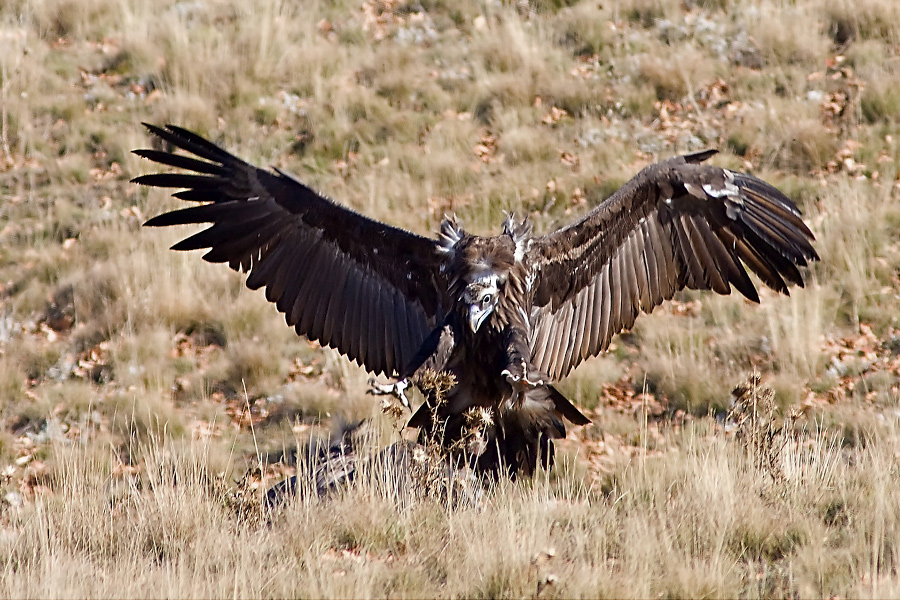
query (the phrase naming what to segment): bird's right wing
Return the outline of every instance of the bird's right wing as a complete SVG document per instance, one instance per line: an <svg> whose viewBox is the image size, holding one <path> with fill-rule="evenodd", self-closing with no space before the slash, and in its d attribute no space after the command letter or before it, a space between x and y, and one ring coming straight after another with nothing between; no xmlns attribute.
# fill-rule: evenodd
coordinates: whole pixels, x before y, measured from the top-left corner
<svg viewBox="0 0 900 600"><path fill-rule="evenodd" d="M210 262L228 263L232 269L250 273L246 283L251 289L266 288L266 298L275 304L298 333L338 350L373 372L393 375L404 369L440 317L446 288L440 269L440 253L435 241L368 218L328 200L285 173L266 171L244 162L196 134L172 125L163 128L144 124L155 136L202 159L158 150L135 150L136 154L162 164L195 172L190 174L164 173L137 176L135 183L166 188L183 188L174 197L204 204L161 214L145 223L149 226L212 223L209 227L172 246L174 250L210 249L202 258Z"/></svg>

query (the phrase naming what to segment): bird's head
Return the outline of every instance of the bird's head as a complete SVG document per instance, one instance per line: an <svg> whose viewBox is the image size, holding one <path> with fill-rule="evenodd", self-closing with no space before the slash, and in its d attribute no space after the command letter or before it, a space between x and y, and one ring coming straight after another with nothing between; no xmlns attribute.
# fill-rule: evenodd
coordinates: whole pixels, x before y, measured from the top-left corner
<svg viewBox="0 0 900 600"><path fill-rule="evenodd" d="M477 332L494 310L498 303L500 292L499 276L494 273L485 273L473 279L465 288L461 298L467 307L467 320L472 333Z"/></svg>
<svg viewBox="0 0 900 600"><path fill-rule="evenodd" d="M504 312L498 309L506 300L511 272L516 263L515 254L515 244L509 236L486 237L463 235L448 254L446 271L450 284L450 292L456 300L459 316L467 322L471 331L475 333L488 322L493 314L500 315ZM502 328L503 318L494 324Z"/></svg>

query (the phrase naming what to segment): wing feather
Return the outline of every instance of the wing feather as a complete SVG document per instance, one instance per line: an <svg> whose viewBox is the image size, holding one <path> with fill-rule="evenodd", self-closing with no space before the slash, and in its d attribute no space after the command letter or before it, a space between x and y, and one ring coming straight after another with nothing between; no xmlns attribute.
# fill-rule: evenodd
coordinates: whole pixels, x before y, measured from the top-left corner
<svg viewBox="0 0 900 600"><path fill-rule="evenodd" d="M655 280L658 293L653 296L654 307L662 302L671 292L674 287L674 276L673 253L668 238L661 235L659 222L655 219L651 221L645 221L647 232L647 241L655 257L653 263L656 267L656 273Z"/></svg>
<svg viewBox="0 0 900 600"><path fill-rule="evenodd" d="M696 289L700 287L700 283L703 279L701 269L691 248L690 243L682 222L680 218L674 218L671 222L671 226L674 232L676 255L677 259L681 264L680 272L684 274L684 281L683 285L689 288Z"/></svg>
<svg viewBox="0 0 900 600"><path fill-rule="evenodd" d="M274 269L271 280L262 284L266 286L265 294L268 301L277 303L280 299L283 305L277 309L283 313L288 307L285 300L281 300L284 296L289 284L296 273L295 269L284 268L284 265L308 264L305 258L312 249L312 245L304 243L305 240L296 240L300 236L296 233L292 236L295 240L286 240L284 261L278 264L273 265ZM292 319L288 325L296 325L296 319Z"/></svg>
<svg viewBox="0 0 900 600"><path fill-rule="evenodd" d="M307 332L308 338L319 341L321 333L317 316L324 303L322 296L328 285L329 267L332 262L329 258L329 248L321 245L316 245L309 260L311 264L306 278L318 284L314 286L304 286L297 298L303 302L298 311L299 318L297 322L300 328ZM299 287L295 275L292 287Z"/></svg>
<svg viewBox="0 0 900 600"><path fill-rule="evenodd" d="M565 355L563 360L568 362L576 359L576 355L580 346L580 341L577 336L577 331L582 328L576 328L576 339L571 343L567 343L571 340L566 339L564 344L565 350ZM573 303L574 308L572 314L570 326L576 323L584 322L585 318L585 305L582 301L578 303Z"/></svg>
<svg viewBox="0 0 900 600"><path fill-rule="evenodd" d="M210 248L217 245L215 240L226 240L226 243L231 243L236 237L245 235L261 225L268 223L268 220L263 217L250 221L226 222L218 223L207 229L201 231L173 245L171 249L178 251L183 251ZM277 224L280 229L282 224Z"/></svg>
<svg viewBox="0 0 900 600"><path fill-rule="evenodd" d="M643 295L647 293L646 284L641 282L645 268L643 265L643 257L641 252L638 248L639 236L631 236L627 247L630 263L628 267L630 284L630 301L629 305L630 323L625 327L630 327L637 315L641 309L641 299Z"/></svg>
<svg viewBox="0 0 900 600"><path fill-rule="evenodd" d="M306 304L305 294L309 289L294 285L292 280L289 285L286 285L285 292L277 299L276 306L280 312L284 313L286 322L295 326L298 326L302 317L302 309ZM295 278L303 275L297 274L291 274L290 277ZM310 340L315 339L310 332Z"/></svg>
<svg viewBox="0 0 900 600"><path fill-rule="evenodd" d="M254 262L258 262L261 249L260 239L277 240L283 233L284 228L281 224L268 221L259 221L252 226L248 224L244 229L236 230L233 234L223 234L220 239L232 238L228 241L213 245L208 252L203 255L203 259L208 262L217 263L230 262L237 260L239 270L249 270Z"/></svg>
<svg viewBox="0 0 900 600"><path fill-rule="evenodd" d="M549 336L551 328L554 323L547 319L539 320L537 325L532 327L531 344L532 360L537 364L542 364L546 361L549 350ZM539 316L539 312L532 315L532 323L536 316Z"/></svg>
<svg viewBox="0 0 900 600"><path fill-rule="evenodd" d="M395 306L399 314L395 326L395 330L399 331L401 335L395 338L395 354L401 360L403 356L403 348L414 344L413 338L414 330L414 324L411 320L407 305L402 302L395 302ZM405 371L409 361L407 361L407 364L401 365L399 370L401 373Z"/></svg>
<svg viewBox="0 0 900 600"><path fill-rule="evenodd" d="M616 254L617 260L612 261L610 268L610 298L611 302L610 309L610 327L606 333L607 337L611 339L612 335L618 333L621 322L622 292L622 282L621 273L622 267L621 250Z"/></svg>
<svg viewBox="0 0 900 600"><path fill-rule="evenodd" d="M645 221L642 224L642 230L641 234L643 247L642 250L645 260L646 273L648 292L647 302L642 306L642 310L649 311L655 306L661 302L663 296L660 290L661 283L659 267L657 263L659 256L659 248L654 246L652 235L652 226Z"/></svg>
<svg viewBox="0 0 900 600"><path fill-rule="evenodd" d="M371 320L369 316L371 310L372 298L369 282L370 275L365 273L360 283L360 292L357 300L359 313L357 325L358 331L356 339L361 364L375 363L375 358L377 339L372 337L372 331L370 327Z"/></svg>
<svg viewBox="0 0 900 600"><path fill-rule="evenodd" d="M192 132L180 127L168 124L165 129L147 123L143 124L151 133L177 147L182 148L200 157L211 161L225 163L231 159L231 155L211 142Z"/></svg>
<svg viewBox="0 0 900 600"><path fill-rule="evenodd" d="M203 222L210 223L222 219L227 219L241 214L246 208L236 201L227 203L199 205L177 210L162 214L146 222L147 226L167 226L179 224Z"/></svg>
<svg viewBox="0 0 900 600"><path fill-rule="evenodd" d="M608 348L612 335L611 330L612 316L613 292L611 286L611 266L606 264L602 273L602 280L603 286L601 294L602 299L601 310L601 325L599 333L599 342L596 347Z"/></svg>
<svg viewBox="0 0 900 600"><path fill-rule="evenodd" d="M730 287L721 271L721 265L713 256L709 247L701 232L706 226L696 221L693 215L687 214L682 216L682 221L688 234L691 248L702 270L702 286L723 295L730 294Z"/></svg>
<svg viewBox="0 0 900 600"><path fill-rule="evenodd" d="M791 254L791 258L802 264L806 265L806 256L812 248L808 240L800 234L798 230L787 225L782 221L772 218L771 213L767 213L765 208L762 204L754 202L747 202L747 214L758 221L761 227L765 228L770 239L776 241L782 241Z"/></svg>
<svg viewBox="0 0 900 600"><path fill-rule="evenodd" d="M383 317L381 313L381 294L374 293L375 289L373 278L371 276L367 279L368 289L364 300L366 304L366 325L368 332L367 344L371 353L370 361L376 364L381 364L385 361L384 348L384 341L383 330L378 326L382 323Z"/></svg>
<svg viewBox="0 0 900 600"><path fill-rule="evenodd" d="M601 271L600 275L595 281L593 286L592 297L593 309L591 312L591 326L586 328L585 341L581 354L583 358L591 355L591 349L598 345L598 337L600 334L603 309L603 292L605 277L605 271ZM549 319L544 319L548 322L552 321Z"/></svg>
<svg viewBox="0 0 900 600"><path fill-rule="evenodd" d="M800 268L819 258L812 244L814 236L801 219L799 210L787 197L771 185L752 176L702 164L712 151L676 158L650 165L578 222L533 241L530 256L537 274L532 313L532 359L535 367L557 379L564 376L582 360L605 350L616 333L631 326L641 311L647 312L685 287L728 294L733 287L750 300L760 300L746 269L755 273L766 286L787 294L789 284L804 285Z"/></svg>
<svg viewBox="0 0 900 600"><path fill-rule="evenodd" d="M393 337L394 345L394 353L397 358L402 357L402 348L405 343L405 337L409 334L410 330L405 303L395 302L395 313L394 328L401 334ZM400 367L401 372L407 365L404 365Z"/></svg>
<svg viewBox="0 0 900 600"><path fill-rule="evenodd" d="M675 252L672 246L672 239L657 217L646 221L648 241L654 252L658 269L658 281L661 297L664 298L667 292L676 285L678 269L675 263Z"/></svg>
<svg viewBox="0 0 900 600"><path fill-rule="evenodd" d="M788 223L802 233L808 239L814 239L811 232L801 218L800 212L793 203L778 189L764 181L748 175L739 173L732 173L736 183L741 189L746 198L764 207L767 213L771 213L780 220Z"/></svg>
<svg viewBox="0 0 900 600"><path fill-rule="evenodd" d="M209 227L182 240L172 248L179 250L206 249L205 261L226 263L235 270L248 271L247 286L253 289L266 288L266 298L277 306L296 331L342 352L371 371L395 374L411 359L433 326L443 317L440 310L448 304L438 242L368 218L331 201L281 171L264 171L239 159L200 136L179 127L146 125L151 133L172 145L174 151L136 150L136 154L159 164L189 171L185 173L158 173L139 176L132 181L147 186L180 189L172 194L178 199L205 204L165 213L147 221L148 226L210 223Z"/></svg>
<svg viewBox="0 0 900 600"><path fill-rule="evenodd" d="M374 282L368 277L365 294L362 300L365 305L364 314L365 318L364 329L366 331L367 349L369 353L367 361L381 363L385 359L383 350L384 346L383 336L379 333L379 325L383 317L379 312L380 304L380 296L373 293L374 289Z"/></svg>
<svg viewBox="0 0 900 600"><path fill-rule="evenodd" d="M219 190L213 189L197 188L199 189L189 189L173 193L172 196L178 199L194 202L214 202L220 197ZM136 178L134 181L137 182Z"/></svg>
<svg viewBox="0 0 900 600"><path fill-rule="evenodd" d="M345 305L349 308L343 311L343 322L341 327L342 337L340 342L347 351L348 356L356 357L357 364L363 364L361 356L361 333L360 321L362 313L360 299L363 298L362 291L362 277L348 277L345 289L344 298L349 301Z"/></svg>
<svg viewBox="0 0 900 600"><path fill-rule="evenodd" d="M391 327L396 321L396 310L391 306L384 306L389 302L383 302L377 313L380 317L378 321L379 330L383 340L383 349L385 356L385 360L394 363L394 336L390 335L389 331ZM403 367L398 365L398 372ZM388 300L386 297L381 300Z"/></svg>
<svg viewBox="0 0 900 600"><path fill-rule="evenodd" d="M695 227L702 236L702 243L712 256L713 261L726 281L725 288L721 293L730 294L729 284L733 285L746 297L758 300L755 288L737 257L724 246L720 238L701 220L695 218Z"/></svg>
<svg viewBox="0 0 900 600"><path fill-rule="evenodd" d="M350 274L350 269L337 271L335 280L329 288L329 295L325 303L328 309L327 313L324 319L322 335L323 339L336 339L343 342L343 333L337 328L342 317L341 311L336 308L345 303L345 292L346 284Z"/></svg>
<svg viewBox="0 0 900 600"><path fill-rule="evenodd" d="M617 321L624 327L627 325L632 308L632 298L633 294L632 285L632 262L630 258L629 245L626 241L620 249L618 260L614 261L617 268L618 276L617 295L619 300L618 317Z"/></svg>
<svg viewBox="0 0 900 600"><path fill-rule="evenodd" d="M561 308L558 314L558 321L559 327L551 330L550 337L550 349L549 360L552 365L561 360L560 351L561 345L563 344L565 336L563 333L563 328L569 325L571 309L573 304L569 303Z"/></svg>
<svg viewBox="0 0 900 600"><path fill-rule="evenodd" d="M642 310L647 310L652 306L650 298L652 291L650 282L648 261L649 253L646 252L645 243L645 235L642 230L642 235L631 236L633 266L636 280L637 296L636 314ZM645 226L641 223L641 230Z"/></svg>
<svg viewBox="0 0 900 600"><path fill-rule="evenodd" d="M585 357L590 355L591 332L599 315L596 299L598 294L598 286L599 280L592 285L588 286L587 290L587 294L584 301L587 312L585 322L586 326L583 328L582 340L579 346L578 360L583 360Z"/></svg>
<svg viewBox="0 0 900 600"><path fill-rule="evenodd" d="M227 184L228 180L224 177L218 176L163 173L165 174L152 174L140 176L133 179L133 183L154 187L175 188L190 188L194 189L207 190L219 188Z"/></svg>
<svg viewBox="0 0 900 600"><path fill-rule="evenodd" d="M735 239L735 248L742 261L768 286L782 293L787 293L787 285L775 269L760 253L756 248L749 244L743 239Z"/></svg>
<svg viewBox="0 0 900 600"><path fill-rule="evenodd" d="M189 157L156 150L145 149L133 151L135 154L142 157L165 165L207 174L223 176L226 174L225 170L218 164L202 161Z"/></svg>
<svg viewBox="0 0 900 600"><path fill-rule="evenodd" d="M589 323L592 315L588 314L593 311L592 293L594 286L589 284L583 292L584 297L576 305L576 313L574 319L574 323ZM575 337L573 343L568 347L571 354L566 360L579 360L579 357L582 352L585 334L587 327L577 327L575 333Z"/></svg>

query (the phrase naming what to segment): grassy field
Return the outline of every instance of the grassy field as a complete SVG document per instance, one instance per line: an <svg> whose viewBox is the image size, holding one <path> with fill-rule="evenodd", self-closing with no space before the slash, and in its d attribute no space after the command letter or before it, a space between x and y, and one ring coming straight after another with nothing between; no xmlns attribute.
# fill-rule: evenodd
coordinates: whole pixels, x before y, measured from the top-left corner
<svg viewBox="0 0 900 600"><path fill-rule="evenodd" d="M541 596L900 597L900 169L900 5L890 0L337 1L5 0L0 15L0 597ZM582 214L650 162L682 152L718 147L717 164L754 173L785 190L803 210L822 260L807 273L809 284L786 299L764 290L760 306L738 298L686 292L644 318L605 355L582 365L561 387L595 422L569 432L558 467L529 481L504 482L455 507L423 489L401 494L378 473L333 498L292 503L269 519L259 509L260 492L296 469L296 449L339 424L364 418L381 445L404 433L365 392L368 375L338 355L295 336L272 306L225 267L166 249L186 231L142 230L140 224L178 201L128 182L153 168L129 152L151 143L139 122L179 124L207 135L245 159L286 169L330 196L374 217L429 235L446 212L454 212L476 233L496 232L506 210L528 213L542 233ZM735 403L731 390L755 370L774 396L755 388Z"/></svg>

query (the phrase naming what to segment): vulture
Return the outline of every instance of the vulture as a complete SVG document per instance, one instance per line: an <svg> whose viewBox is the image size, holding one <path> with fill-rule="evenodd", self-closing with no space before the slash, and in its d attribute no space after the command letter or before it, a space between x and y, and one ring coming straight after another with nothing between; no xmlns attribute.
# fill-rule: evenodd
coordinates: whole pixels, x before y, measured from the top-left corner
<svg viewBox="0 0 900 600"><path fill-rule="evenodd" d="M535 235L528 220L508 215L498 236L478 236L465 231L455 217L446 217L432 239L372 219L332 201L280 169L266 170L247 163L197 134L180 127L144 124L166 149L135 149L136 155L183 171L146 174L132 180L141 185L177 189L173 196L194 205L155 216L144 225L212 224L171 247L175 250L208 249L203 258L247 274L246 286L264 291L297 333L339 351L372 373L393 378L396 383L378 387L401 397L409 384L422 388L426 398L407 424L419 430L419 440L437 440L444 450L463 448L470 466L483 473L529 474L553 464L553 440L565 436L567 421L579 426L591 422L553 386L586 359L607 350L613 335L631 328L640 312L649 312L683 288L729 294L733 287L752 302L760 302L750 271L772 289L788 295L788 284L804 286L800 268L817 259L813 236L793 202L773 186L753 176L706 164L714 149L652 163L575 223L543 235ZM450 373L449 385L439 394L425 392L421 378L433 373ZM466 444L473 420L481 422L481 444Z"/></svg>

